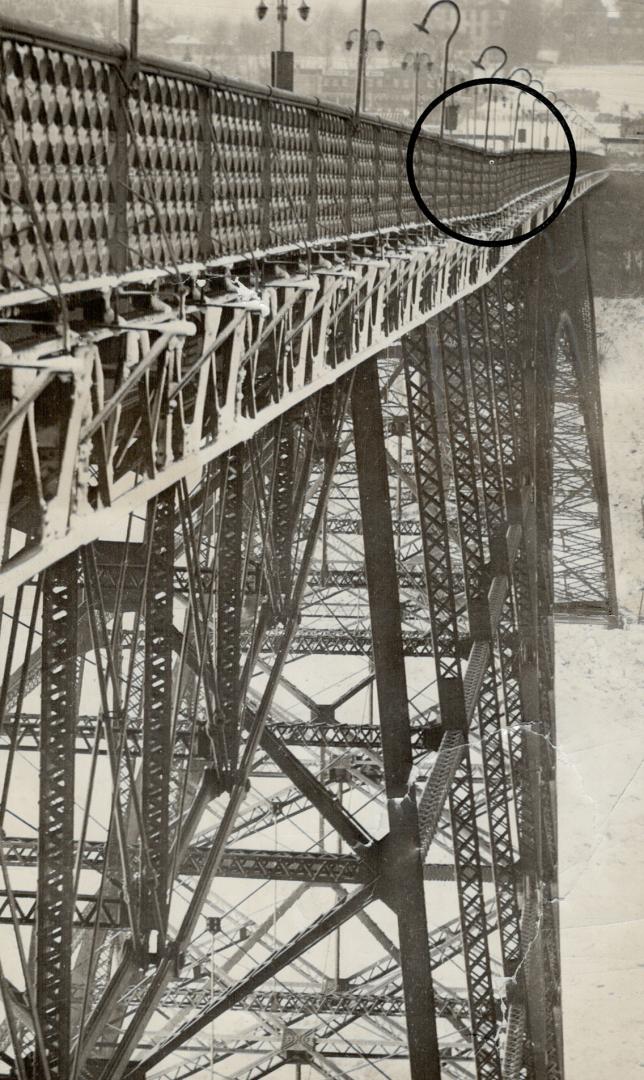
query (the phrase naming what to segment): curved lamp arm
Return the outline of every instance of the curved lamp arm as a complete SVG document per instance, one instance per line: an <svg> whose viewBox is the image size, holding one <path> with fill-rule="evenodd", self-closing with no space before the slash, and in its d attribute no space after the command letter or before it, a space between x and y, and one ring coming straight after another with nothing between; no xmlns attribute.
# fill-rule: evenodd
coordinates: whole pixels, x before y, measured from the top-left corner
<svg viewBox="0 0 644 1080"><path fill-rule="evenodd" d="M525 72L528 77L529 82L525 84L529 86L529 83L532 79L532 74L530 70L525 67L517 67L509 74L508 78L511 79L520 72Z"/></svg>
<svg viewBox="0 0 644 1080"><path fill-rule="evenodd" d="M379 30L372 28L367 31L366 36L366 40L368 44L374 44L377 50L381 51L385 44L385 42Z"/></svg>
<svg viewBox="0 0 644 1080"><path fill-rule="evenodd" d="M477 60L473 60L472 63L474 67L480 70L484 70L483 59L488 52L495 50L501 52L503 55L503 60L493 72L491 77L495 77L500 72L507 62L508 57L505 49L501 46L493 44L486 47L481 53Z"/></svg>
<svg viewBox="0 0 644 1080"><path fill-rule="evenodd" d="M412 23L418 30L429 35L427 28L427 23L433 11L440 6L447 4L455 10L456 14L456 23L448 39L448 46L456 33L460 25L461 19L460 9L455 0L436 0L429 8L420 23Z"/></svg>
<svg viewBox="0 0 644 1080"><path fill-rule="evenodd" d="M444 51L443 76L443 93L445 93L447 86L449 53L450 45L458 30L461 22L461 15L459 5L453 0L436 0L429 8L420 23L412 23L418 30L424 33L429 34L427 27L428 20L433 12L439 7L446 4L456 12L456 21L454 26L446 41ZM445 104L443 100L441 107L440 138L443 138L444 124L444 116Z"/></svg>

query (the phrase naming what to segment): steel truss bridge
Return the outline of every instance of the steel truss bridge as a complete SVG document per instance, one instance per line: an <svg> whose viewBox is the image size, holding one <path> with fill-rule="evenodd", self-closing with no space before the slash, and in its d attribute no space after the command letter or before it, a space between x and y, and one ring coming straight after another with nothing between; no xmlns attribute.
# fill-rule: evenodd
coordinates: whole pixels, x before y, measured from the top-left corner
<svg viewBox="0 0 644 1080"><path fill-rule="evenodd" d="M571 201L556 223L528 243L484 248L447 239L419 217L403 173L408 130L336 108L148 58L133 64L118 50L7 23L1 31L2 281L0 343L0 499L2 831L0 1071L18 1080L287 1076L304 1068L333 1080L345 1076L554 1080L563 1076L558 931L553 618L617 620L584 196L607 175L602 156L582 154ZM567 179L568 159L555 151L495 155L424 137L418 165L443 217L489 238L520 235L549 216Z"/></svg>

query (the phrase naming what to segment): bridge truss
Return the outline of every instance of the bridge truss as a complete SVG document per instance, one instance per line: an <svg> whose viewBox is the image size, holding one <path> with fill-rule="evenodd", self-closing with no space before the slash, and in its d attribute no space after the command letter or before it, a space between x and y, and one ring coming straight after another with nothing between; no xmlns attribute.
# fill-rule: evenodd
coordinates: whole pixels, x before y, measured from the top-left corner
<svg viewBox="0 0 644 1080"><path fill-rule="evenodd" d="M365 184L366 145L395 167L400 130L308 108L285 95L257 112L271 154L270 197L254 222L202 212L193 255L154 182L160 102L212 148L183 164L211 185L225 139L204 109L204 95L216 96L239 121L236 166L258 167L251 91L142 66L141 130L122 119L130 98L111 86L120 58L38 39L24 28L3 42L14 81L3 101L4 151L14 164L0 376L8 393L0 422L2 722L1 989L5 1013L0 1059L14 1080L285 1076L306 1066L324 1077L558 1078L563 1076L557 901L556 731L553 699L554 617L617 619L592 306L581 196L602 178L601 161L585 161L569 211L539 239L513 249L464 248L408 217L386 171L375 194ZM69 104L102 134L142 144L130 162L151 215L135 217L138 250L165 267L131 266L118 248L89 266L87 251L103 252L101 229L46 260L43 226L70 213L44 166L19 152L40 116L55 152L57 113ZM552 157L508 172L479 212L491 230L543 221L558 198ZM348 235L324 240L315 217L331 213L324 167L345 136L361 146L341 180ZM287 200L280 146L296 180L302 163L288 141L303 125L318 152L315 213ZM268 238L276 207L305 237L249 258L239 240ZM107 202L124 245L132 206L112 187ZM197 260L216 223L234 254ZM458 148L479 180L464 195L483 189L486 162ZM60 96L48 93L63 70Z"/></svg>

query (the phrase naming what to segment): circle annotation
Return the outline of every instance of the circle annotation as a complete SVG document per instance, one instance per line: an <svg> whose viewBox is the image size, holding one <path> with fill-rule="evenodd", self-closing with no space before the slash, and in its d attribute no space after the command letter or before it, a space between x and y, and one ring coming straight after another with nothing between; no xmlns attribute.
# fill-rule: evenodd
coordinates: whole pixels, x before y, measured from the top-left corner
<svg viewBox="0 0 644 1080"><path fill-rule="evenodd" d="M483 247L501 247L515 245L530 239L542 231L554 221L563 210L571 195L576 177L577 165L577 152L572 132L565 117L548 98L532 87L514 80L505 78L480 78L463 82L449 88L431 102L419 116L412 130L407 148L406 167L409 186L416 202L424 216L445 234L461 242ZM568 145L570 157L570 169L567 183L559 203L544 221L528 231L517 236L504 239L483 239L466 235L455 230L436 216L429 208L419 190L415 177L413 160L415 148L425 120L429 114L446 100L462 90L482 86L490 87L490 84L509 87L532 96L548 109L560 125L565 135Z"/></svg>

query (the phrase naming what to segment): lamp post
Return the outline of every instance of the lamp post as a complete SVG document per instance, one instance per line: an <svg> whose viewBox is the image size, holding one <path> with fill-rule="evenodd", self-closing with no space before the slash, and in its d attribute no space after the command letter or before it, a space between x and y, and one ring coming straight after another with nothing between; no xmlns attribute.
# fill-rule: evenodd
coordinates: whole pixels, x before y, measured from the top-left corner
<svg viewBox="0 0 644 1080"><path fill-rule="evenodd" d="M518 122L519 117L520 101L523 91L520 91L517 99L517 104L513 129L512 146L512 153L514 153L516 148L516 142ZM508 77L511 79L520 72L524 72L528 77L528 83L525 85L529 85L532 80L532 74L530 70L525 67L517 67L512 71Z"/></svg>
<svg viewBox="0 0 644 1080"><path fill-rule="evenodd" d="M447 90L447 84L449 53L450 45L458 30L461 20L461 16L459 7L455 0L436 0L429 8L420 23L413 24L421 33L429 34L427 23L432 13L439 7L443 5L447 5L456 11L456 21L453 29L446 40L444 51L443 74L443 93ZM444 124L445 104L444 99L441 104L440 131L441 140L444 132Z"/></svg>
<svg viewBox="0 0 644 1080"><path fill-rule="evenodd" d="M472 61L473 66L478 69L484 71L483 59L488 52L495 50L503 54L503 58L500 64L494 70L492 74L492 78L496 77L507 62L507 52L503 47L493 44L486 47L481 53L478 59ZM493 87L491 82L488 87L488 91L485 132L484 141L484 152L487 151L489 132L489 126Z"/></svg>
<svg viewBox="0 0 644 1080"><path fill-rule="evenodd" d="M534 150L534 137L535 115L535 110L537 102L537 98L533 98L531 122L531 150ZM544 84L539 78L533 78L529 85L538 84L543 95L544 92Z"/></svg>
<svg viewBox="0 0 644 1080"><path fill-rule="evenodd" d="M559 98L552 90L544 95L551 100L553 104L559 103L563 103L563 99ZM546 118L546 127L544 141L545 148L548 149L548 127L550 111L548 111ZM556 149L557 135L555 137L555 145L552 149Z"/></svg>
<svg viewBox="0 0 644 1080"><path fill-rule="evenodd" d="M412 118L412 123L417 119L419 111L419 94L420 72L424 63L427 71L431 70L433 63L428 53L424 52L409 52L405 54L401 64L402 69L405 70L412 66L414 71L414 104Z"/></svg>
<svg viewBox="0 0 644 1080"><path fill-rule="evenodd" d="M382 51L385 43L380 31L374 28L368 30L355 28L349 32L344 46L349 52L357 40L359 44L359 53L358 76L356 99L356 115L360 112L361 108L366 108L366 91L367 87L366 74L368 53L371 46L375 46L377 51Z"/></svg>
<svg viewBox="0 0 644 1080"><path fill-rule="evenodd" d="M285 43L286 37L286 25L288 17L288 0L277 0L276 12L279 29L279 51L271 51L271 84L279 89L293 90L293 74L294 64L292 51L286 51ZM259 21L264 21L269 9L265 0L260 0L256 8L256 15ZM304 22L308 19L310 12L310 7L306 0L301 0L297 10L300 17Z"/></svg>
<svg viewBox="0 0 644 1080"><path fill-rule="evenodd" d="M574 129L574 134L579 133L579 150L584 151L583 135L584 127L581 116L573 106L567 105L567 111L572 123L571 125Z"/></svg>

